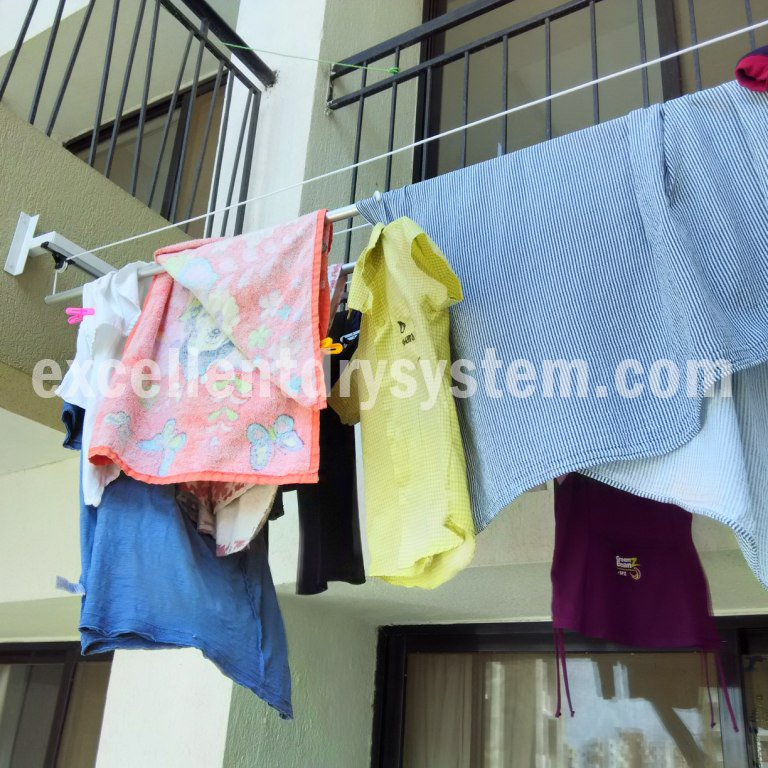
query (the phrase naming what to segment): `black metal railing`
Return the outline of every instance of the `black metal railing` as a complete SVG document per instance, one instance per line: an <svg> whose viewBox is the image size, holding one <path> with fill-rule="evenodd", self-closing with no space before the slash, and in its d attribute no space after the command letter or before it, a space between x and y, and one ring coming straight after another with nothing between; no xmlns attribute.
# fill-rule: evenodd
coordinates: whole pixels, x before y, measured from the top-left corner
<svg viewBox="0 0 768 768"><path fill-rule="evenodd" d="M430 0L424 7L438 10L438 14L421 25L340 61L331 72L327 107L332 110L354 107L358 110L352 162L361 161L364 114L372 99L378 95L377 114L386 113L380 100L389 94L387 143L379 151L394 150L395 125L410 120L413 140L418 141L471 121L469 105L473 97L470 74L476 61L482 56L488 77L475 85L485 94L489 107L474 117L504 111L533 97L512 100L510 77L515 74L511 56L535 35L539 51L540 83L535 97L548 96L559 89L553 83L553 62L557 53L554 30L564 39L578 23L583 39L579 80L566 83L588 82L615 69L599 55L605 39L617 30L601 31L599 14L623 13L621 33L631 42L618 69L649 61L697 43L697 23L705 22L709 37L755 23L751 0L728 2L728 13L714 19L692 0L675 3L671 0L570 0L523 19L513 13L525 5L514 0L475 0L445 14L446 0ZM625 91L618 95L596 84L582 93L584 119L581 124L556 130L553 124L553 101L547 101L539 109L540 125L517 134L512 133L513 119L498 118L497 127L476 135L487 146L473 148L473 158L468 157L469 130L453 138L451 159L441 158L443 139L416 147L410 181L418 181L588 125L657 102L731 79L735 60L730 49L722 61L709 61L706 73L698 50L681 61L675 58L642 70L620 87ZM417 84L415 102L398 99L398 88L415 79ZM754 30L733 43L742 52L757 45ZM414 63L391 74L376 76L378 71L398 66L407 54ZM353 172L349 199L352 203L359 193L357 174ZM444 122L446 99L452 99L451 125ZM392 181L390 156L383 177L386 190ZM568 81L569 73L560 74L560 81ZM472 37L485 24L484 34ZM492 55L497 55L496 64L488 64Z"/></svg>
<svg viewBox="0 0 768 768"><path fill-rule="evenodd" d="M49 135L60 139L65 147L174 223L206 212L212 203L220 207L245 199L249 185L261 92L275 83L275 75L208 3L198 0L122 0L90 0L84 8L65 18L66 0L58 0L49 26L39 35L26 39L32 22L45 27L49 22L38 18L38 0L30 0L13 48L8 54L0 81L0 101ZM241 205L231 217L221 217L221 234L241 231L245 209ZM194 234L212 235L213 219L191 226ZM94 116L84 125L76 123L88 112Z"/></svg>

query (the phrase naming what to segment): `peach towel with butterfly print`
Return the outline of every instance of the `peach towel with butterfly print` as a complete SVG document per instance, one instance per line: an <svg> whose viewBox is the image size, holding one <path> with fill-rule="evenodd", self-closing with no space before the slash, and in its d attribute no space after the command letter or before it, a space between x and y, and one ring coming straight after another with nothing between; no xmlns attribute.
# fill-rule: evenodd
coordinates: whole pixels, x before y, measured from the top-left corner
<svg viewBox="0 0 768 768"><path fill-rule="evenodd" d="M193 241L160 249L155 258L167 271L155 277L140 318L125 348L122 361L125 371L116 371L110 383L112 391L124 390L116 397L105 397L97 418L88 459L95 464L114 463L133 478L156 484L207 482L256 484L317 483L319 452L319 410L326 406L320 342L329 324L327 259L332 233L323 210L271 229L226 239ZM131 370L143 370L148 372L139 396L131 385ZM294 373L286 374L285 358L295 361Z"/></svg>

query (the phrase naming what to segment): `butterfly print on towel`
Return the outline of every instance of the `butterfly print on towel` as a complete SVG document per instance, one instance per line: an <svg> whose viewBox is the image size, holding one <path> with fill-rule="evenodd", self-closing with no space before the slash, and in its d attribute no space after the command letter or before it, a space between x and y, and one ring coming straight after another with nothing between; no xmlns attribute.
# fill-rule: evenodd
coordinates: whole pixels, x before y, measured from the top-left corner
<svg viewBox="0 0 768 768"><path fill-rule="evenodd" d="M107 414L104 418L104 422L114 427L120 446L124 447L125 445L132 436L131 421L129 414L124 411L116 411Z"/></svg>
<svg viewBox="0 0 768 768"><path fill-rule="evenodd" d="M158 476L166 476L177 453L185 445L187 438L185 433L176 431L176 419L168 419L161 432L149 439L139 440L136 446L144 453L160 453L161 459L158 471Z"/></svg>
<svg viewBox="0 0 768 768"><path fill-rule="evenodd" d="M304 443L294 429L294 418L285 414L281 414L276 418L273 427L266 427L259 424L253 424L248 427L247 438L251 444L250 459L252 468L257 471L264 469L269 463L276 448L286 452L296 452L302 450Z"/></svg>

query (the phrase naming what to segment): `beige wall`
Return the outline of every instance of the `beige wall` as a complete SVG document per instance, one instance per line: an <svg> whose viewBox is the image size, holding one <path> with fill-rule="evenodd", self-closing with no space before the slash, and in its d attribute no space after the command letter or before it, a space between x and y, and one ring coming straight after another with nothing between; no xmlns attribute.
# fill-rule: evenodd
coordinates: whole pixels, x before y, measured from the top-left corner
<svg viewBox="0 0 768 768"><path fill-rule="evenodd" d="M58 574L76 582L80 574L79 543L79 455L73 454L72 458L46 466L0 475L0 522L2 529L0 540L0 603L43 599L61 597L66 594L55 589L55 579Z"/></svg>
<svg viewBox="0 0 768 768"><path fill-rule="evenodd" d="M290 657L293 687L294 722L281 721L274 711L248 691L240 687L234 689L224 764L225 768L250 768L255 765L273 768L358 768L370 764L371 710L375 667L375 625L342 611L327 608L310 597L285 596L281 603L290 645Z"/></svg>
<svg viewBox="0 0 768 768"><path fill-rule="evenodd" d="M222 766L233 683L196 650L191 649L116 651L112 664L96 763L96 768L216 768Z"/></svg>
<svg viewBox="0 0 768 768"><path fill-rule="evenodd" d="M418 25L422 19L422 0L396 0L386 3L361 3L354 0L335 0L327 5L320 56L332 61L346 57ZM309 145L307 151L305 179L352 163L357 123L357 106L351 106L332 111L326 108L329 66L325 65L319 69L315 86ZM370 158L387 151L391 94L385 92L365 101L360 159ZM304 186L301 202L302 211L308 211L323 207L332 208L349 204L352 171ZM414 140L417 82L415 78L398 89L394 147L404 146ZM369 198L377 190L384 190L386 164L383 160L360 168L355 199ZM391 185L395 188L411 182L412 151L393 156ZM359 87L360 75L351 75L336 82L334 95L338 97ZM355 259L367 242L369 231L365 229L354 232L350 258ZM404 52L399 66L404 69L418 62L418 46ZM346 237L336 237L331 255L333 261L343 260ZM348 222L341 222L335 226L336 232L364 221L358 217ZM368 72L368 84L387 77L386 73ZM384 59L374 65L385 68L393 65L393 59Z"/></svg>
<svg viewBox="0 0 768 768"><path fill-rule="evenodd" d="M128 235L163 226L168 223L94 170L17 117L0 103L0 242L5 250L11 243L19 212L39 215L38 234L54 229L83 247L94 247ZM34 395L29 378L36 362L45 358L57 360L66 371L65 361L74 354L77 327L66 324L62 305L46 306L42 298L51 291L53 274L52 260L41 257L30 260L23 274L17 278L0 271L0 407L58 427L60 405L54 400L44 400ZM184 239L184 235L173 230L98 254L117 267L133 260L151 260L153 251L162 245ZM76 286L90 278L71 267L59 280L58 289Z"/></svg>

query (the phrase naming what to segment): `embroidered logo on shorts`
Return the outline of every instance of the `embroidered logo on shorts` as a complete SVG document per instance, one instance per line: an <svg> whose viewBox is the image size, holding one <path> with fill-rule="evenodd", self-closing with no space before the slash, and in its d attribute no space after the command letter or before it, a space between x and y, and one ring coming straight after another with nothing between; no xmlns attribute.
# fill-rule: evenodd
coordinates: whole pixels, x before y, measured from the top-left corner
<svg viewBox="0 0 768 768"><path fill-rule="evenodd" d="M636 557L624 557L616 556L616 565L618 574L622 576L629 575L634 580L639 580L641 577L641 572Z"/></svg>

